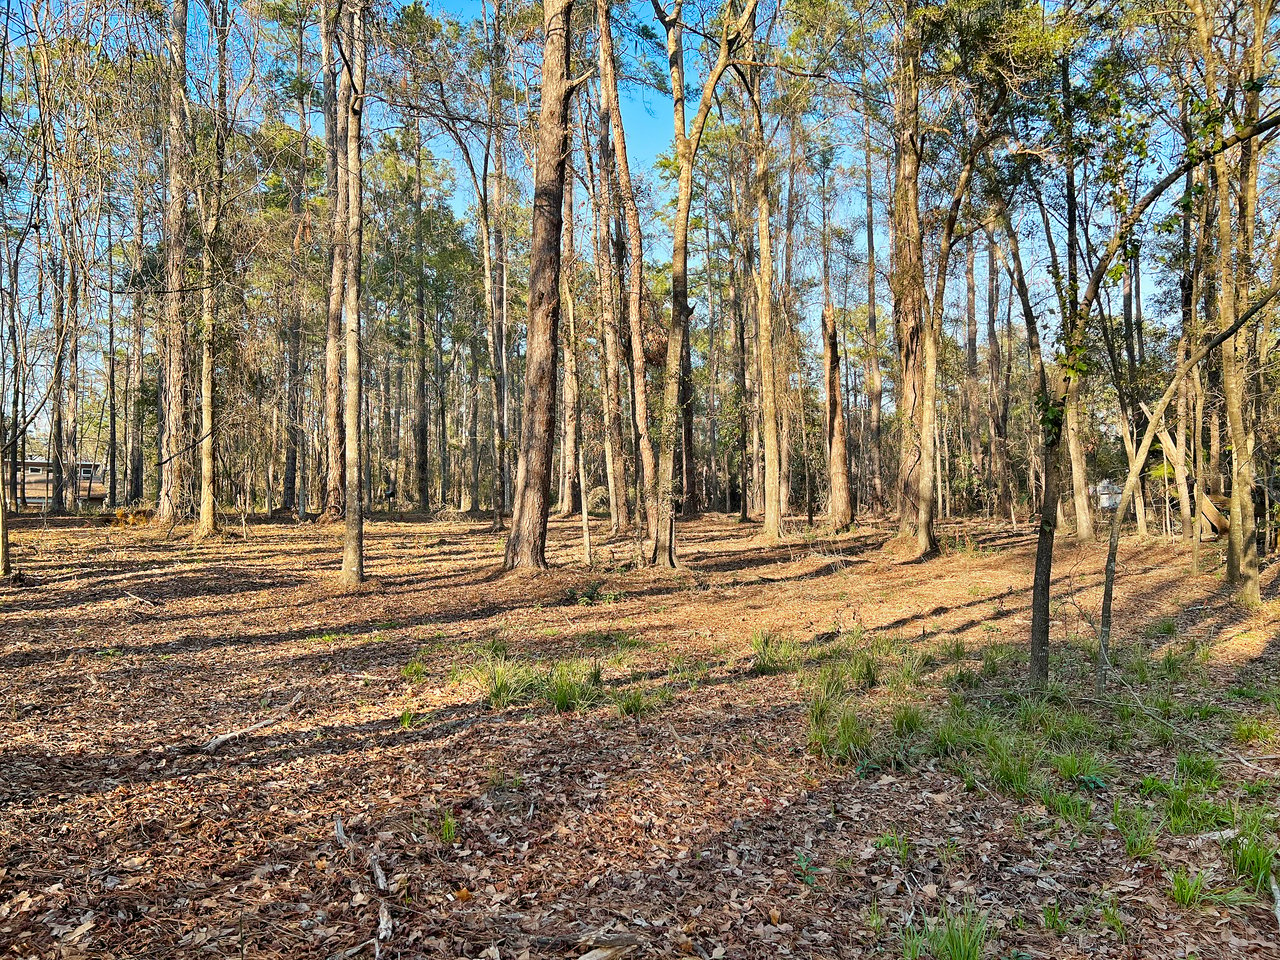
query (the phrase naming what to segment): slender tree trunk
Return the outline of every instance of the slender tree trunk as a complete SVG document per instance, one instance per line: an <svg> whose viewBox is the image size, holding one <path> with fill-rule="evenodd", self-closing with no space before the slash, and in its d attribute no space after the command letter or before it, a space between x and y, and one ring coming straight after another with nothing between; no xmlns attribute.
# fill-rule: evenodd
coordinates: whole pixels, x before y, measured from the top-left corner
<svg viewBox="0 0 1280 960"><path fill-rule="evenodd" d="M216 483L214 441L214 347L216 314L214 281L214 237L206 235L202 246L201 263L201 410L199 449L200 472L201 478L198 517L192 538L199 540L210 535L216 530ZM290 492L286 484L286 495Z"/></svg>
<svg viewBox="0 0 1280 960"><path fill-rule="evenodd" d="M343 310L349 255L348 242L350 185L346 159L351 93L349 74L345 68L334 69L340 15L337 9L330 9L334 0L322 0L320 20L326 150L326 184L331 206L328 298L326 319L324 416L326 431L326 473L323 518L331 522L342 516L346 505L346 464L343 386L342 378L344 326Z"/></svg>
<svg viewBox="0 0 1280 960"><path fill-rule="evenodd" d="M781 507L780 486L781 456L778 427L777 384L773 322L773 272L771 224L772 210L768 175L769 165L762 123L758 115L761 107L757 99L756 156L756 187L759 260L756 297L759 340L762 436L764 448L764 522L762 534L765 539L777 539L781 534ZM753 96L759 97L758 77Z"/></svg>
<svg viewBox="0 0 1280 960"><path fill-rule="evenodd" d="M106 375L108 418L107 470L108 474L105 505L109 508L114 508L118 501L116 354L116 340L114 242L110 204L106 213L108 266L107 271L107 296L108 334Z"/></svg>
<svg viewBox="0 0 1280 960"><path fill-rule="evenodd" d="M416 498L419 508L425 511L430 510L430 495L429 424L427 412L426 377L427 327L425 297L425 277L426 265L423 260L422 168L422 141L420 121L414 120L414 132L413 239L415 256L414 283L413 356L414 368L412 417L415 489Z"/></svg>
<svg viewBox="0 0 1280 960"><path fill-rule="evenodd" d="M640 468L636 483L643 492L645 518L648 538L656 545L659 537L658 468L650 429L642 315L642 295L644 280L643 241L638 207L632 181L619 100L610 10L612 0L596 0L599 29L602 110L607 109L615 143L612 153L618 179L619 199L626 227L629 259L628 324L631 346L632 410Z"/></svg>
<svg viewBox="0 0 1280 960"><path fill-rule="evenodd" d="M693 517L698 512L698 500L696 486L696 461L694 443L694 409L692 399L692 372L690 336L685 336L680 367L680 406L682 413L681 458L681 517Z"/></svg>
<svg viewBox="0 0 1280 960"><path fill-rule="evenodd" d="M847 448L847 432L844 409L838 331L830 287L831 257L831 241L829 223L830 196L827 173L825 169L822 181L822 280L823 300L822 321L825 404L824 416L825 444L828 466L829 495L828 500L828 520L834 530L846 529L853 521L853 483Z"/></svg>
<svg viewBox="0 0 1280 960"><path fill-rule="evenodd" d="M21 469L26 432L21 426L24 422L23 409L23 370L18 346L17 323L17 289L19 249L13 249L8 263L9 285L7 300L8 312L8 338L12 364L10 423L14 432L7 450L10 465L9 486L11 507L16 512L25 506L25 475ZM20 483L20 473L23 477Z"/></svg>
<svg viewBox="0 0 1280 960"><path fill-rule="evenodd" d="M1078 540L1086 542L1094 539L1094 529L1089 498L1086 462L1081 434L1080 415L1081 404L1078 379L1073 378L1067 401L1065 421L1065 436L1071 469L1072 483L1072 495L1076 526L1076 536Z"/></svg>
<svg viewBox="0 0 1280 960"><path fill-rule="evenodd" d="M132 256L132 300L131 311L132 361L129 368L126 386L128 413L127 433L130 438L127 469L126 502L131 505L141 504L144 494L144 446L143 437L146 407L143 394L145 351L145 284L142 279L143 261L145 246L145 192L143 184L143 133L140 126L136 130L139 158L135 173L134 196L134 232Z"/></svg>
<svg viewBox="0 0 1280 960"><path fill-rule="evenodd" d="M975 266L977 233L970 235L966 244L966 357L965 380L965 427L967 431L967 443L968 463L966 473L970 481L969 487L971 491L976 489L985 467L981 440L981 414L978 354L978 332Z"/></svg>
<svg viewBox="0 0 1280 960"><path fill-rule="evenodd" d="M56 260L51 264L52 286L52 311L55 343L49 397L51 416L49 438L51 469L50 498L46 503L46 512L55 515L65 513L67 508L66 489L67 468L65 446L65 426L64 422L66 381L65 370L68 337L64 301L63 276L65 268L61 260Z"/></svg>
<svg viewBox="0 0 1280 960"><path fill-rule="evenodd" d="M542 100L538 127L531 251L529 312L521 438L510 535L507 542L505 568L546 568L545 547L554 446L557 339L560 316L561 251L567 152L569 148L568 108L573 89L569 75L572 0L544 0L544 50L542 74Z"/></svg>
<svg viewBox="0 0 1280 960"><path fill-rule="evenodd" d="M730 265L729 294L734 355L734 384L737 421L738 512L740 522L746 522L749 514L748 479L748 408L746 318L744 313L741 288L742 278L737 262L736 244L732 244L733 258ZM731 214L731 238L736 234L737 213L734 208L733 191L734 178L731 172L729 179Z"/></svg>
<svg viewBox="0 0 1280 960"><path fill-rule="evenodd" d="M829 521L834 529L840 530L849 526L853 520L852 479L846 445L846 427L841 393L840 364L834 308L828 297L824 305L822 316L826 402L826 440L829 475Z"/></svg>
<svg viewBox="0 0 1280 960"><path fill-rule="evenodd" d="M467 410L468 448L470 464L470 501L467 511L472 514L478 513L480 508L480 459L479 436L479 348L473 336L468 351L469 364L468 371Z"/></svg>
<svg viewBox="0 0 1280 960"><path fill-rule="evenodd" d="M79 312L80 276L72 250L64 248L64 257L68 267L65 327L68 343L67 379L65 397L64 479L69 495L68 508L79 511L81 504L79 473L80 464L78 411L80 377L79 372L79 349L80 333Z"/></svg>
<svg viewBox="0 0 1280 960"><path fill-rule="evenodd" d="M571 169L566 169L564 199L561 284L561 294L566 323L563 340L565 393L563 402L564 412L562 451L562 491L560 513L567 518L577 509L582 486L578 470L579 456L579 399L578 342L572 279L576 264L573 221L573 175Z"/></svg>
<svg viewBox="0 0 1280 960"><path fill-rule="evenodd" d="M156 515L156 523L173 524L179 516L181 499L186 482L186 364L187 332L183 312L189 179L185 117L188 10L188 0L174 0L170 10L168 49L167 174L169 181L164 220L165 260L164 325L162 424L160 428L160 487Z"/></svg>
<svg viewBox="0 0 1280 960"><path fill-rule="evenodd" d="M360 309L363 224L362 211L362 167L361 132L365 90L365 10L362 0L357 0L348 16L349 31L346 73L349 90L346 138L346 160L348 185L345 295L345 370L346 380L345 419L346 515L342 575L344 582L352 586L364 580L364 505L361 493L362 464L361 425L363 384L361 356L361 324Z"/></svg>
<svg viewBox="0 0 1280 960"><path fill-rule="evenodd" d="M599 297L599 335L603 350L601 375L606 483L608 491L612 534L616 534L630 525L621 414L619 366L621 354L618 335L619 275L612 267L610 248L610 224L614 221L612 175L613 163L610 142L610 108L602 95L599 113L599 168L593 195L594 256ZM590 172L590 154L584 129L584 157ZM599 53L603 59L607 41L602 40ZM606 72L602 62L601 76Z"/></svg>
<svg viewBox="0 0 1280 960"><path fill-rule="evenodd" d="M867 277L866 384L868 398L867 443L867 467L870 477L871 498L876 509L882 509L885 504L881 451L882 381L879 356L878 319L876 291L877 262L876 257L874 200L871 155L870 116L864 113L864 183L866 210Z"/></svg>
<svg viewBox="0 0 1280 960"><path fill-rule="evenodd" d="M1012 469L1007 429L1008 401L1008 380L1004 373L1000 338L997 327L1000 296L994 237L988 232L987 284L987 334L989 386L988 391L988 418L991 454L989 475L994 494L993 512L1000 517L1013 516Z"/></svg>

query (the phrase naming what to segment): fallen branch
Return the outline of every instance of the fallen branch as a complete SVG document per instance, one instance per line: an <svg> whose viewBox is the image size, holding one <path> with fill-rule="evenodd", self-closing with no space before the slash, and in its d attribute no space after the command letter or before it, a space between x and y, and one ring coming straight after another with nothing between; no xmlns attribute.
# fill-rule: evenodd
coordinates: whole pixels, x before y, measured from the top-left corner
<svg viewBox="0 0 1280 960"><path fill-rule="evenodd" d="M275 724L282 720L301 699L303 694L300 690L288 703L279 708L266 718L244 728L215 736L202 748L205 753L213 753L226 742Z"/></svg>

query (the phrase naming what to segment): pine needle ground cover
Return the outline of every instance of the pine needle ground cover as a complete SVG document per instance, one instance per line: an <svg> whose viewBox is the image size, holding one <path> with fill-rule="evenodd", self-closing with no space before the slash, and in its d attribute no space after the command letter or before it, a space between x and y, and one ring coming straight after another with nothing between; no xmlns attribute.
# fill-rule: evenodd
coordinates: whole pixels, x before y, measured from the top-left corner
<svg viewBox="0 0 1280 960"><path fill-rule="evenodd" d="M603 544L595 571L577 569L576 523L552 523L550 573L501 575L502 540L482 523L373 520L367 536L369 583L352 592L336 586L337 528L267 523L200 545L145 528L18 523L15 544L26 578L0 593L0 957L580 957L599 945L626 946L635 957L1280 957L1272 897L1280 775L1277 567L1265 571L1261 609L1237 607L1208 559L1200 575L1167 543L1124 543L1111 682L1095 691L1092 617L1098 606L1104 548L1060 542L1050 686L1033 692L1025 683L1032 534L971 524L946 531L959 548L919 565L887 551L888 528L759 546L753 527L711 516L690 525L677 573L631 569L632 541Z"/></svg>

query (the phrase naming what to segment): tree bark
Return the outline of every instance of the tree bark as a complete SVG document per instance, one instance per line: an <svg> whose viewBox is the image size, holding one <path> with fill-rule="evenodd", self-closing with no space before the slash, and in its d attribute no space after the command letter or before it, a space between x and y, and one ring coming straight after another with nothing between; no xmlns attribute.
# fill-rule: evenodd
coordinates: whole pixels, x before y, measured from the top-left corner
<svg viewBox="0 0 1280 960"><path fill-rule="evenodd" d="M566 163L569 144L568 109L573 89L569 75L572 0L544 0L544 48L534 187L528 326L521 439L514 492L512 521L506 549L505 568L546 568L545 548L554 445L557 342L560 313L561 252Z"/></svg>
<svg viewBox="0 0 1280 960"><path fill-rule="evenodd" d="M914 2L910 0L902 32L895 81L896 87L894 129L895 145L894 183L892 202L892 249L890 285L893 296L901 385L896 407L902 424L899 452L899 536L932 539L931 518L933 495L933 448L927 448L926 427L932 429L931 393L928 373L932 335L925 321L923 304L924 280L923 244L919 204L920 137L919 112L920 26L914 22Z"/></svg>
<svg viewBox="0 0 1280 960"><path fill-rule="evenodd" d="M561 285L561 293L566 323L563 332L564 372L564 414L561 455L562 494L560 504L560 515L567 517L572 515L577 509L582 487L578 471L579 459L579 385L577 328L572 283L572 277L576 264L573 225L573 175L571 169L566 169L563 205L563 227Z"/></svg>
<svg viewBox="0 0 1280 960"><path fill-rule="evenodd" d="M610 227L614 219L613 199L612 150L610 143L610 108L602 91L598 122L599 166L593 194L593 231L596 274L599 299L599 336L603 349L601 368L601 385L606 483L608 493L612 534L616 534L630 526L625 460L623 449L619 367L621 356L618 332L618 307L620 300L617 271L612 268ZM583 152L589 174L591 170L590 152L585 128ZM601 36L602 77L607 70L602 61L608 41Z"/></svg>
<svg viewBox="0 0 1280 960"><path fill-rule="evenodd" d="M427 407L426 377L427 329L425 295L425 278L426 266L423 260L422 179L422 140L420 123L415 118L414 127L413 240L416 264L414 274L413 359L414 366L412 427L413 437L415 492L419 508L425 511L430 509L429 425Z"/></svg>
<svg viewBox="0 0 1280 960"><path fill-rule="evenodd" d="M326 154L326 184L331 206L328 296L325 339L325 381L324 414L326 434L326 473L322 518L332 522L343 515L346 503L346 465L343 387L342 383L345 285L348 271L349 181L346 159L351 93L348 71L344 68L334 69L339 19L338 10L329 8L333 0L322 0L320 19Z"/></svg>
<svg viewBox="0 0 1280 960"><path fill-rule="evenodd" d="M761 413L764 454L764 521L761 533L766 540L777 540L781 535L781 455L778 418L777 383L773 321L772 207L769 176L769 160L763 122L763 105L761 101L760 72L757 68L754 72L749 92L755 117L754 137L756 192L758 260L756 296L760 366Z"/></svg>
<svg viewBox="0 0 1280 960"><path fill-rule="evenodd" d="M882 380L879 357L878 316L876 289L877 262L876 257L874 200L871 155L870 114L864 114L864 183L866 210L867 275L866 382L868 406L867 435L867 460L873 504L877 511L885 506L881 448Z"/></svg>
<svg viewBox="0 0 1280 960"><path fill-rule="evenodd" d="M188 0L174 0L170 12L168 39L168 60L167 165L168 187L164 220L165 260L163 383L162 418L160 426L160 487L155 519L158 524L173 524L179 516L181 499L186 482L186 364L187 332L183 310L189 180L185 115L187 56Z"/></svg>
<svg viewBox="0 0 1280 960"><path fill-rule="evenodd" d="M364 580L362 469L361 421L363 392L360 307L363 227L362 208L362 155L361 132L366 78L365 19L366 13L362 0L356 1L348 16L349 35L345 70L349 90L345 145L348 189L346 242L345 311L345 486L347 495L342 578L349 586Z"/></svg>

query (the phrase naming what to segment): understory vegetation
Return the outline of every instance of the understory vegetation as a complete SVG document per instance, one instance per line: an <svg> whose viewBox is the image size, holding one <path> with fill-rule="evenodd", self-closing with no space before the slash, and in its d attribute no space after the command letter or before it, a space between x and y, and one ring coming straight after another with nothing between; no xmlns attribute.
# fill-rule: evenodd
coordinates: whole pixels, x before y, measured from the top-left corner
<svg viewBox="0 0 1280 960"><path fill-rule="evenodd" d="M607 706L638 721L669 705L682 692L739 675L783 680L812 758L864 780L938 770L956 779L966 792L998 796L1018 804L1011 829L1069 846L1110 844L1163 878L1160 886L1173 905L1187 909L1268 904L1280 849L1280 782L1236 755L1238 746L1280 743L1280 686L1222 686L1210 675L1211 648L1179 636L1175 619L1166 616L1143 627L1131 643L1111 649L1112 680L1103 695L1094 690L1099 647L1084 636L1054 651L1053 682L1040 691L1026 688L1026 651L997 640L972 649L960 638L835 628L805 641L778 631L758 629L749 638L746 658L724 657L714 664L673 656L665 677L635 667L633 653L655 651L630 630L585 634L574 639L584 652L608 651L606 656L559 659L513 654L507 640L490 639L452 667L452 682L479 695L488 710L548 710L558 713ZM971 902L893 928L903 957L981 958L988 938L988 916ZM1125 940L1125 922L1114 902L1068 906L1055 902L1045 906L1039 921L1043 929L1064 935L1084 924L1098 922ZM839 868L797 851L796 878L809 887L839 881ZM909 868L918 851L910 834L893 829L874 843ZM1192 840L1200 854L1190 863L1182 839ZM944 861L961 855L955 846L937 852ZM417 657L402 672L416 680ZM888 925L873 912L870 923Z"/></svg>

